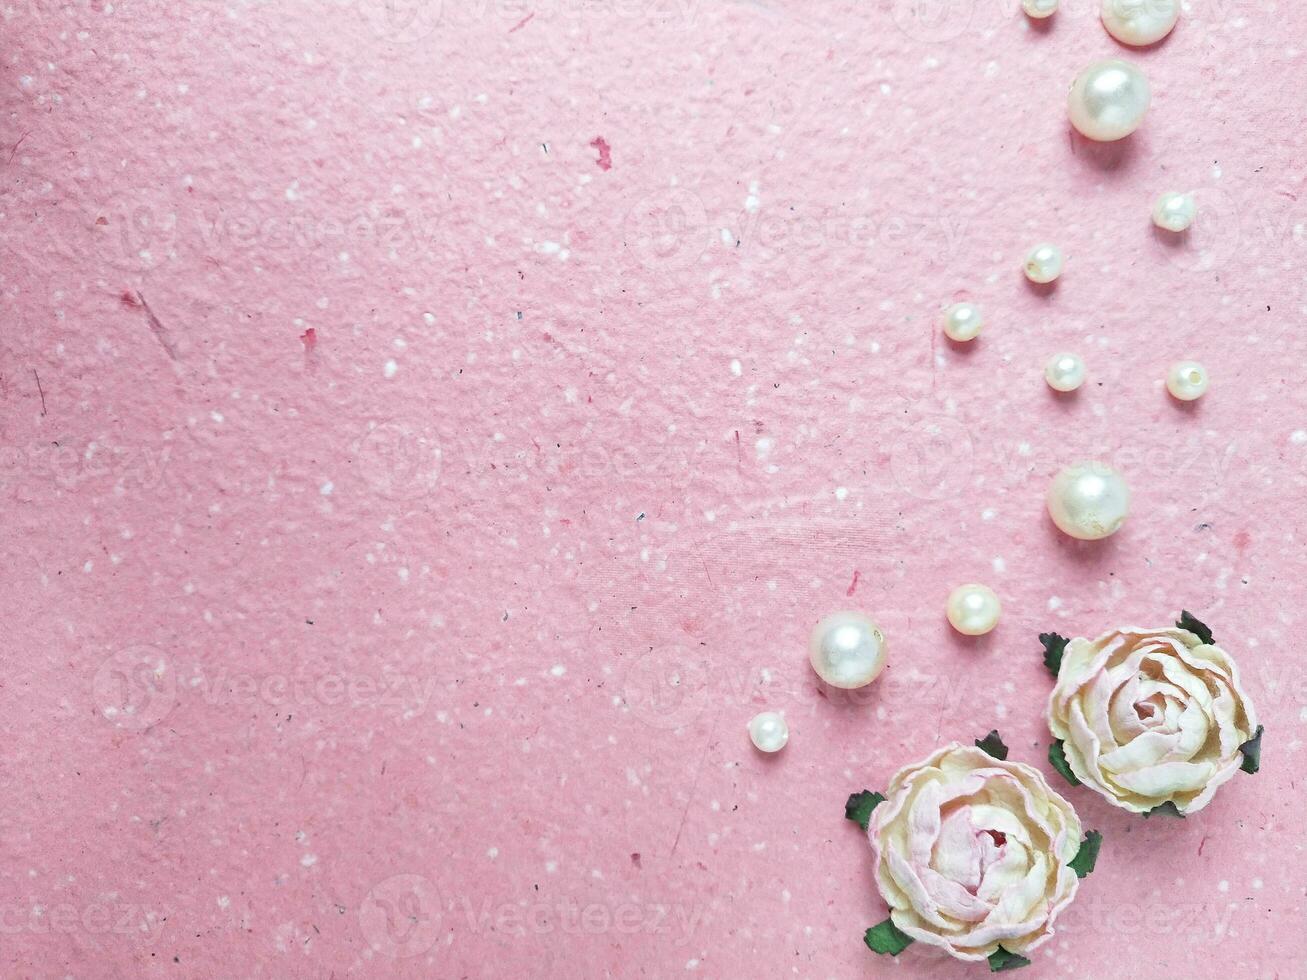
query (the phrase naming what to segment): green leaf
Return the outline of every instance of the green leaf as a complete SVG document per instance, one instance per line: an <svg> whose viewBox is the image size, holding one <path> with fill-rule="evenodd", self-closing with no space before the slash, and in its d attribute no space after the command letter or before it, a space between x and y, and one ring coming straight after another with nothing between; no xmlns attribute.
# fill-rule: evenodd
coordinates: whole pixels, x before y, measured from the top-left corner
<svg viewBox="0 0 1307 980"><path fill-rule="evenodd" d="M1052 632L1039 634L1039 638L1045 649L1044 664L1056 680L1058 676L1064 651L1070 639Z"/></svg>
<svg viewBox="0 0 1307 980"><path fill-rule="evenodd" d="M1030 965L1031 961L1026 957L1009 952L1000 946L995 952L988 957L988 961L991 972L1002 972L1021 968Z"/></svg>
<svg viewBox="0 0 1307 980"><path fill-rule="evenodd" d="M1091 873L1094 869L1103 838L1101 833L1097 831L1090 831L1085 835L1078 853L1068 866L1082 879Z"/></svg>
<svg viewBox="0 0 1307 980"><path fill-rule="evenodd" d="M1066 759L1063 740L1056 740L1050 744L1048 755L1050 763L1056 771L1060 773L1069 784L1073 786L1081 785L1080 780L1075 776Z"/></svg>
<svg viewBox="0 0 1307 980"><path fill-rule="evenodd" d="M1203 623L1186 610L1182 610L1182 615L1175 625L1196 635L1203 644L1212 645L1214 641L1211 630Z"/></svg>
<svg viewBox="0 0 1307 980"><path fill-rule="evenodd" d="M974 744L991 756L1001 761L1006 760L1009 750L1002 740L997 730L993 729L983 740L975 740Z"/></svg>
<svg viewBox="0 0 1307 980"><path fill-rule="evenodd" d="M1167 801L1167 802L1151 809L1143 814L1146 819L1151 816L1160 814L1184 819L1185 815L1179 811L1174 801Z"/></svg>
<svg viewBox="0 0 1307 980"><path fill-rule="evenodd" d="M895 926L891 919L887 919L875 926L866 930L864 937L865 945L875 953L894 956L898 955L911 944L914 940Z"/></svg>
<svg viewBox="0 0 1307 980"><path fill-rule="evenodd" d="M1253 737L1239 747L1244 756L1244 760L1240 767L1242 771L1251 774L1256 774L1260 767L1260 760L1261 742L1264 726L1259 725Z"/></svg>
<svg viewBox="0 0 1307 980"><path fill-rule="evenodd" d="M870 818L874 808L886 799L882 794L872 792L867 789L848 797L845 808L845 814L846 818L858 824L865 832L868 828Z"/></svg>

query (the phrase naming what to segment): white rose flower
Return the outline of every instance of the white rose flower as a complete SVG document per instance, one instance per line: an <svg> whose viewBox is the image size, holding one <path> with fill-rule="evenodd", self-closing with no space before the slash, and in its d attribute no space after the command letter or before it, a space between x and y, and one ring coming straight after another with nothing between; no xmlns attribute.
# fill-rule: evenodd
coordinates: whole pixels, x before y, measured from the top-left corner
<svg viewBox="0 0 1307 980"><path fill-rule="evenodd" d="M939 947L960 960L983 961L1001 949L1019 957L1052 937L1054 920L1075 896L1080 878L1070 864L1081 848L1081 822L1071 805L1051 788L1039 771L1025 764L998 760L981 749L952 743L923 761L900 770L890 781L885 800L874 809L867 831L875 856L875 875L880 892L888 904L893 925L911 939Z"/></svg>
<svg viewBox="0 0 1307 980"><path fill-rule="evenodd" d="M1183 815L1207 806L1216 790L1245 764L1241 747L1258 733L1255 710L1240 686L1237 666L1226 652L1184 628L1172 627L1158 629L1121 628L1093 639L1072 638L1065 647L1048 707L1048 724L1054 736L1062 742L1066 763L1077 779L1118 806L1138 813L1170 803Z"/></svg>

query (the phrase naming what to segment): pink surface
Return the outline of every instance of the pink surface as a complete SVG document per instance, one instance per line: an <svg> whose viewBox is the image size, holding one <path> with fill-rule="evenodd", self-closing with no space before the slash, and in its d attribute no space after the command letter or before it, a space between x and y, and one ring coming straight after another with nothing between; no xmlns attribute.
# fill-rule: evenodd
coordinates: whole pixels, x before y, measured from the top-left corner
<svg viewBox="0 0 1307 980"><path fill-rule="evenodd" d="M1008 3L960 0L917 20L906 3L480 2L389 9L379 0L18 1L3 9L0 400L4 724L0 971L14 976L811 977L984 975L913 947L895 962L864 950L861 931L884 917L863 836L841 816L844 798L944 743L1000 728L1015 757L1049 771L1038 631L1085 633L1197 611L1238 659L1267 730L1261 775L1238 777L1186 822L1130 817L1081 788L1066 794L1106 841L1097 868L1026 976L1301 977L1304 954L1304 497L1307 467L1302 7L1202 0L1163 45L1136 54L1156 93L1146 126L1125 144L1095 147L1068 135L1063 94L1088 60L1121 53L1080 0L1036 30ZM1093 547L1059 537L1041 507L1053 471L1085 455L1117 463L1136 491L1125 531ZM818 693L804 651L811 622L846 605L871 612L890 637L890 668L871 689L837 697ZM999 591L1006 616L988 639L960 640L943 621L948 588L975 579ZM1147 222L1155 195L1196 188L1204 207L1189 242L1164 243ZM967 350L940 339L936 310L964 295L985 304L989 331ZM1054 290L1031 290L1018 271L1026 248L1047 238L1067 250L1068 272ZM1168 400L1160 379L1182 355L1211 366L1212 392L1188 409ZM1053 397L1040 372L1056 349L1082 352L1092 380L1076 397ZM762 708L784 709L793 735L780 758L753 753L744 726Z"/></svg>

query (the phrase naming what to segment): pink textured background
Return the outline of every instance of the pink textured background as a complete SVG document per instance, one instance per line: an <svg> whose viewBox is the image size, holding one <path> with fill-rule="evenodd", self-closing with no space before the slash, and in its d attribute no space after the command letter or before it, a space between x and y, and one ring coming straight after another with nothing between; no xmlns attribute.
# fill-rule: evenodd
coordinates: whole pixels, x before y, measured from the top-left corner
<svg viewBox="0 0 1307 980"><path fill-rule="evenodd" d="M1098 868L1026 976L1294 977L1304 975L1304 561L1307 481L1305 11L1289 1L1197 0L1167 43L1136 54L1156 89L1146 128L1126 143L1098 148L1068 135L1063 105L1068 81L1090 59L1121 53L1081 0L1033 30L1010 0L952 0L914 21L905 2L801 4L776 0L492 0L386 8L382 0L20 0L3 8L0 230L0 566L2 570L0 969L7 976L812 977L983 975L914 947L896 962L866 952L860 933L883 916L863 839L841 815L844 798L942 743L1000 727L1016 758L1047 768L1038 632L1167 622L1186 605L1238 656L1267 729L1261 775L1236 779L1186 822L1128 817L1081 788L1066 794L1107 839ZM1094 547L1059 538L1041 509L1050 474L1082 455L1116 462L1134 485L1136 513L1121 535ZM811 622L846 605L875 615L891 639L891 667L872 689L836 699L817 692L804 652ZM961 640L942 618L947 589L969 579L992 584L1007 610L989 639ZM1204 209L1188 242L1164 243L1147 222L1152 198L1168 187L1197 189ZM991 327L969 350L940 340L936 310L965 295L985 305ZM1160 385L1167 363L1184 355L1209 363L1214 387L1199 405L1178 407ZM1063 245L1070 265L1055 290L1032 290L1017 271L1025 248L1044 238ZM1064 347L1084 354L1092 380L1076 397L1055 398L1041 381L1042 361ZM787 712L792 744L776 759L752 752L743 726L765 706Z"/></svg>

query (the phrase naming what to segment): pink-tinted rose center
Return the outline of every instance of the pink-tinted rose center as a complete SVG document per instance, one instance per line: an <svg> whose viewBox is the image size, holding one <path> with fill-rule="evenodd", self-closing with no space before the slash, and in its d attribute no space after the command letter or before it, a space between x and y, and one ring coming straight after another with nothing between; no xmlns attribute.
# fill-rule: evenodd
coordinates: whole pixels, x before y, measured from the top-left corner
<svg viewBox="0 0 1307 980"><path fill-rule="evenodd" d="M967 805L945 808L941 837L936 840L932 864L938 871L973 895L978 893L990 868L1005 856L1007 843L1007 834L1001 830L976 826L976 811Z"/></svg>

